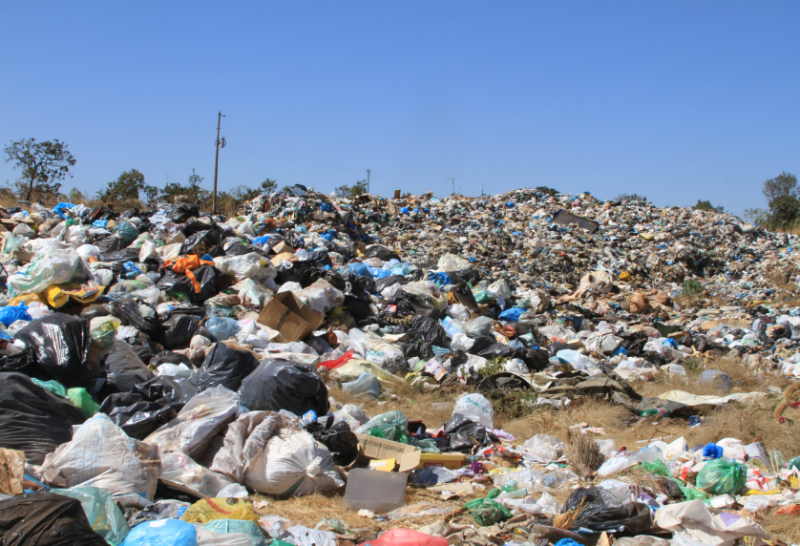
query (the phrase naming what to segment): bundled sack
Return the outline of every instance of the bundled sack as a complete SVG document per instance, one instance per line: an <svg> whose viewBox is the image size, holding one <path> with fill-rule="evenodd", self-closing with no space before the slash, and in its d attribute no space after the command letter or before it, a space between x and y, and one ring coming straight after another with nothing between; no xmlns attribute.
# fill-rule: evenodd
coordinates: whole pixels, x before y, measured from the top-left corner
<svg viewBox="0 0 800 546"><path fill-rule="evenodd" d="M262 493L285 497L306 495L319 491L333 490L345 485L335 470L331 455L327 448L315 441L311 435L300 427L297 420L274 412L256 411L241 415L236 421L230 424L223 440L223 446L216 455L210 469L226 475L235 481Z"/></svg>
<svg viewBox="0 0 800 546"><path fill-rule="evenodd" d="M216 386L221 386L231 390L238 390L244 379L252 374L258 365L258 361L252 353L231 348L222 343L217 343L208 353L201 367L194 375L191 380L192 384L200 391Z"/></svg>
<svg viewBox="0 0 800 546"><path fill-rule="evenodd" d="M29 464L42 464L46 455L54 451L58 446L71 440L72 436L72 426L83 423L85 418L81 412L66 400L33 383L29 377L19 373L0 373L0 446L23 451Z"/></svg>
<svg viewBox="0 0 800 546"><path fill-rule="evenodd" d="M40 293L52 285L69 283L81 265L80 255L72 249L56 249L45 252L38 253L31 263L26 266L21 270L9 276L7 282L10 296L14 297L21 294L30 293Z"/></svg>
<svg viewBox="0 0 800 546"><path fill-rule="evenodd" d="M286 410L300 417L312 409L318 415L327 414L330 408L327 387L317 374L306 364L279 359L271 359L263 361L243 382L240 391L242 405L252 411L260 410L273 411Z"/></svg>
<svg viewBox="0 0 800 546"><path fill-rule="evenodd" d="M76 499L49 492L40 492L22 496L16 496L0 501L0 544L11 546L108 546L106 540L92 529L80 501Z"/></svg>
<svg viewBox="0 0 800 546"><path fill-rule="evenodd" d="M222 386L215 386L196 395L185 405L176 418L147 437L144 442L156 445L162 453L173 451L183 452L195 459L201 456L215 436L221 432L236 416L239 404L239 398L236 393Z"/></svg>
<svg viewBox="0 0 800 546"><path fill-rule="evenodd" d="M60 313L56 313L35 321L16 333L15 338L25 343L40 369L54 379L69 385L75 384L84 374L84 364L87 358L91 342L90 327L89 321Z"/></svg>
<svg viewBox="0 0 800 546"><path fill-rule="evenodd" d="M130 345L120 340L115 340L110 350L103 358L102 362L107 371L107 379L109 384L114 391L123 393L130 392L136 387L154 378L153 374L142 361Z"/></svg>
<svg viewBox="0 0 800 546"><path fill-rule="evenodd" d="M91 486L106 490L116 497L135 495L152 502L161 468L156 446L138 441L130 438L104 414L99 413L84 423L75 433L71 441L60 446L52 453L47 456L42 467L42 474L45 482L55 486L68 488Z"/></svg>
<svg viewBox="0 0 800 546"><path fill-rule="evenodd" d="M624 532L629 535L636 535L646 533L652 526L652 518L649 507L643 503L633 502L625 505L621 504L611 492L597 487L576 489L572 492L563 507L563 513L574 510L583 503L583 508L573 523L572 529L585 528L595 532Z"/></svg>

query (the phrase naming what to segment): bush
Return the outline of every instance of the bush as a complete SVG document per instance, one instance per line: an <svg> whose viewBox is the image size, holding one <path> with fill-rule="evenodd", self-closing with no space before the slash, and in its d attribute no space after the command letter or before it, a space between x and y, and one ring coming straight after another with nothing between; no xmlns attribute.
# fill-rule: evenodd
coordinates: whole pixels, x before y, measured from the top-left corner
<svg viewBox="0 0 800 546"><path fill-rule="evenodd" d="M694 280L687 280L682 283L681 290L681 294L685 296L690 298L694 298L700 296L704 291L702 284L698 281Z"/></svg>
<svg viewBox="0 0 800 546"><path fill-rule="evenodd" d="M617 196L613 201L626 202L633 204L635 203L644 205L651 204L648 198L642 195L636 194L628 194L624 193Z"/></svg>

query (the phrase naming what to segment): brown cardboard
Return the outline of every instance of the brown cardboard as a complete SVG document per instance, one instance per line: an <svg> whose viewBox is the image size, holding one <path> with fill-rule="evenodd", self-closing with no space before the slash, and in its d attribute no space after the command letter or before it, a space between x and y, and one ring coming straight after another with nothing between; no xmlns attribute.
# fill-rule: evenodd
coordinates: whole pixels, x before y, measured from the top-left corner
<svg viewBox="0 0 800 546"><path fill-rule="evenodd" d="M438 454L428 453L423 453L420 458L420 462L417 468L436 467L442 467L450 469L459 469L469 460L464 454L458 453L442 453Z"/></svg>
<svg viewBox="0 0 800 546"><path fill-rule="evenodd" d="M416 447L371 436L362 434L356 434L359 442L359 456L356 465L375 459L381 460L394 458L397 462L399 472L408 472L417 468L420 462L421 450Z"/></svg>
<svg viewBox="0 0 800 546"><path fill-rule="evenodd" d="M274 294L259 316L257 322L279 331L284 342L290 342L302 340L318 327L323 322L324 318L305 305L291 291Z"/></svg>

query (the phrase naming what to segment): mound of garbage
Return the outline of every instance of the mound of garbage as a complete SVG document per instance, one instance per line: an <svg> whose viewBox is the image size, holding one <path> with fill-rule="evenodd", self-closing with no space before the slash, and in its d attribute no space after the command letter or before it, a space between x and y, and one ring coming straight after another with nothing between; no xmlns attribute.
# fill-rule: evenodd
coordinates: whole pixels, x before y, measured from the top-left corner
<svg viewBox="0 0 800 546"><path fill-rule="evenodd" d="M655 438L660 419L675 429L708 426L715 408L747 403L772 404L768 413L755 415L796 436L792 412L800 406L799 240L717 212L598 200L589 194L555 196L532 188L476 198L419 196L337 198L297 185L255 198L234 216L210 215L187 203L143 211L60 203L55 208L0 209L2 288L0 299L0 543L24 546L73 544L279 546L497 544L663 546L724 545L772 539L760 521L767 513L790 517L800 512L800 452L784 453L765 442L731 436L695 446L676 434ZM508 416L565 415L589 400L624 409L628 425L653 429L638 446L618 444L590 422L570 422L566 436L549 435L535 418L520 425L524 438L503 429ZM311 507L335 500L338 512L313 525L294 522L285 507L296 497L307 497ZM641 385L667 379L701 384L707 395L672 388L652 397L641 394ZM407 401L429 395L448 418L409 419ZM746 389L739 376L708 365L722 358L764 385Z"/></svg>

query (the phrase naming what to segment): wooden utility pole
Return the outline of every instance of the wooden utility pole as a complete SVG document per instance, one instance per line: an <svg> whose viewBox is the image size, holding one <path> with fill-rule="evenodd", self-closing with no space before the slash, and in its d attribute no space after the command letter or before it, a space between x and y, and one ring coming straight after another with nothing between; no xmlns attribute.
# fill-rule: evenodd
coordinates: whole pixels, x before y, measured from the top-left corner
<svg viewBox="0 0 800 546"><path fill-rule="evenodd" d="M217 192L218 174L218 170L219 150L221 141L220 140L220 132L221 118L223 115L218 111L218 121L216 143L216 154L215 161L214 182L213 190L212 211L212 215L216 214L217 208Z"/></svg>

